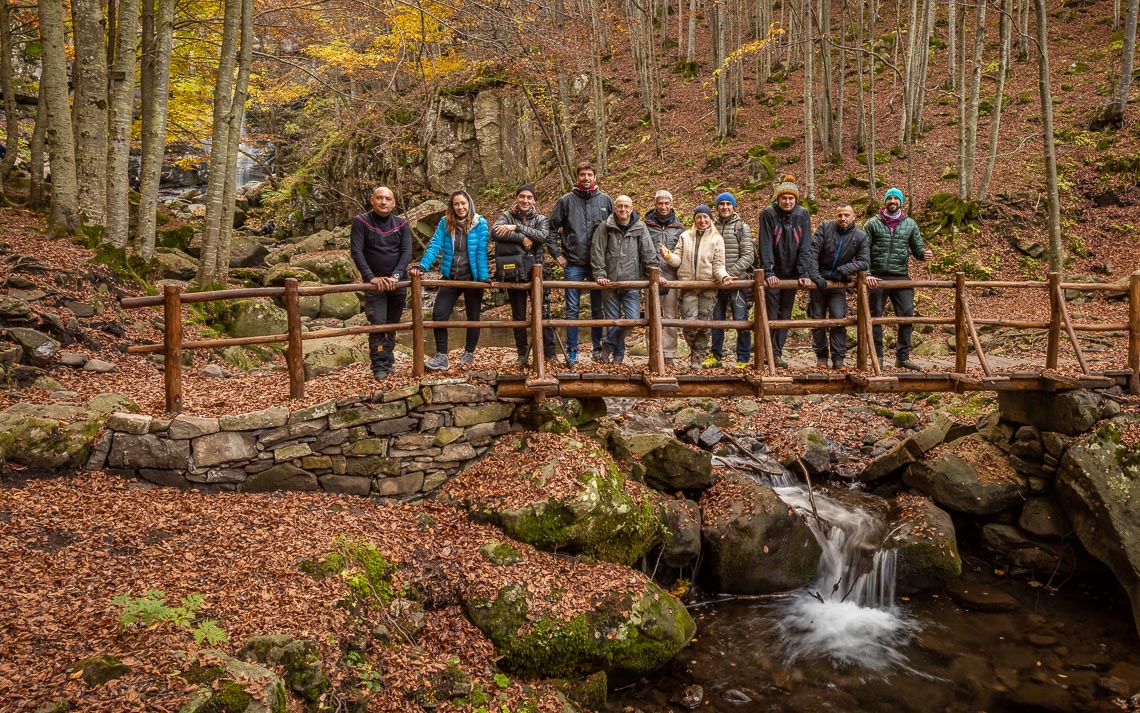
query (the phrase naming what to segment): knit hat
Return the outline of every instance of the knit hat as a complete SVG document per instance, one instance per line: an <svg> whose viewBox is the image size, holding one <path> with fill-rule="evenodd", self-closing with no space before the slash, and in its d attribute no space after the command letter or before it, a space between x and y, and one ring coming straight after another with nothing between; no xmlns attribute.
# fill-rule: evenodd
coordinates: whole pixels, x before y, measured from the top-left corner
<svg viewBox="0 0 1140 713"><path fill-rule="evenodd" d="M521 184L516 191L516 197L523 192L526 191L531 192L532 196L536 196L535 190L533 186L529 184Z"/></svg>
<svg viewBox="0 0 1140 713"><path fill-rule="evenodd" d="M896 197L899 201L900 205L905 203L904 195L902 191L895 187L893 187L888 190L884 196L884 202L891 197Z"/></svg>
<svg viewBox="0 0 1140 713"><path fill-rule="evenodd" d="M729 192L723 192L716 197L715 204L719 205L721 202L726 201L730 202L735 209L736 203L734 196Z"/></svg>
<svg viewBox="0 0 1140 713"><path fill-rule="evenodd" d="M693 215L695 216L702 213L706 215L712 220L713 214L711 208L707 205L701 203L694 211Z"/></svg>
<svg viewBox="0 0 1140 713"><path fill-rule="evenodd" d="M800 198L800 192L798 187L794 182L794 175L788 174L783 177L782 182L777 187L775 193L775 198L777 199L782 195L786 193L792 194L798 201Z"/></svg>

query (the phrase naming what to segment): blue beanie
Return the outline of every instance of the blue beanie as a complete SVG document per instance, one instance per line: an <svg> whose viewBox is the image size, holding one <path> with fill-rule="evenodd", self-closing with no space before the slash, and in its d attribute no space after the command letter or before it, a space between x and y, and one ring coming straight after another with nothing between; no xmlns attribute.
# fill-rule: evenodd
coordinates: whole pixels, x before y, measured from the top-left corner
<svg viewBox="0 0 1140 713"><path fill-rule="evenodd" d="M726 201L730 202L735 209L736 203L734 196L729 192L723 192L716 197L715 204L719 205L721 202Z"/></svg>
<svg viewBox="0 0 1140 713"><path fill-rule="evenodd" d="M712 211L709 206L701 203L694 211L694 217L698 214L703 213L711 219L713 215Z"/></svg>
<svg viewBox="0 0 1140 713"><path fill-rule="evenodd" d="M905 203L904 193L898 188L893 187L888 190L884 196L884 202L889 198L893 196L897 198L901 204Z"/></svg>

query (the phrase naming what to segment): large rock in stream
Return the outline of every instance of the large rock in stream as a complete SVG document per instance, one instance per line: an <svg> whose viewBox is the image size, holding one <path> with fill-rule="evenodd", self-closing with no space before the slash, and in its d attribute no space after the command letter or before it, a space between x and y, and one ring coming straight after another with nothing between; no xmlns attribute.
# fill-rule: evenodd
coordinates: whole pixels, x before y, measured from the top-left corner
<svg viewBox="0 0 1140 713"><path fill-rule="evenodd" d="M891 510L891 527L893 533L890 544L896 551L896 582L900 591L913 592L941 586L961 575L961 560L957 549L955 528L949 514L935 506L929 498L913 494L903 494L894 501Z"/></svg>
<svg viewBox="0 0 1140 713"><path fill-rule="evenodd" d="M953 511L980 516L994 515L1019 505L1023 500L1028 488L1026 479L1014 470L1003 451L977 435L962 438L940 446L931 451L924 460L912 463L903 478L907 485L932 497L937 504Z"/></svg>
<svg viewBox="0 0 1140 713"><path fill-rule="evenodd" d="M1131 601L1135 626L1140 634L1140 451L1128 449L1121 444L1120 431L1115 422L1109 422L1095 434L1089 435L1070 446L1063 456L1055 485L1057 496L1079 539L1088 551L1108 566L1128 594Z"/></svg>
<svg viewBox="0 0 1140 713"><path fill-rule="evenodd" d="M818 568L822 550L809 528L795 511L778 497L773 489L742 475L726 474L702 494L700 502L702 517L702 545L705 555L704 575L713 591L737 594L762 594L794 589L812 582Z"/></svg>
<svg viewBox="0 0 1140 713"><path fill-rule="evenodd" d="M486 457L461 472L444 487L443 494L471 512L475 518L499 526L508 536L542 550L566 552L623 564L631 564L658 543L661 526L657 516L652 493L638 483L626 479L610 456L591 440L568 435L525 433L503 437Z"/></svg>
<svg viewBox="0 0 1140 713"><path fill-rule="evenodd" d="M712 470L711 454L688 445L669 435L658 433L637 431L634 427L613 419L604 419L599 422L597 436L620 463L628 467L635 478L644 481L648 486L665 492L702 490L711 486L715 479Z"/></svg>

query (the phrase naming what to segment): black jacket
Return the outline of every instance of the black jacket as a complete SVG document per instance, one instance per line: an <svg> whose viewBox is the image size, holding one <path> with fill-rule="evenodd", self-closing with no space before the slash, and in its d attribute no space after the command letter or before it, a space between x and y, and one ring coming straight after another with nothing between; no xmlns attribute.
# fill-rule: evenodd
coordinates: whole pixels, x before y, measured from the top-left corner
<svg viewBox="0 0 1140 713"><path fill-rule="evenodd" d="M555 257L563 256L570 265L589 267L591 263L590 251L591 237L596 227L613 213L612 199L595 186L587 190L576 185L573 190L559 198L549 218L549 238L550 250Z"/></svg>
<svg viewBox="0 0 1140 713"><path fill-rule="evenodd" d="M869 241L863 230L853 224L845 231L840 232L835 221L824 221L817 229L813 238L807 262L807 277L814 281L823 280L846 282L858 272L868 270L870 263Z"/></svg>
<svg viewBox="0 0 1140 713"><path fill-rule="evenodd" d="M807 276L807 257L811 243L811 221L809 212L802 205L796 205L789 213L782 210L774 204L764 209L760 215L759 245L760 255L760 263L758 267L764 270L764 277L776 276L781 279L796 279Z"/></svg>
<svg viewBox="0 0 1140 713"><path fill-rule="evenodd" d="M647 228L654 243L654 249L663 244L670 251L675 250L678 241L685 228L676 217L675 211L671 211L667 216L661 216L654 210L650 210L642 219ZM666 261L658 259L659 265L663 276L667 279L676 279L676 269L668 265Z"/></svg>
<svg viewBox="0 0 1140 713"><path fill-rule="evenodd" d="M543 253L549 230L547 217L533 209L526 215L515 213L517 208L513 207L500 215L491 228L491 239L495 241L496 280L508 280L510 270L509 265L516 265L518 282L529 282L532 265L543 265ZM501 237L496 237L495 226L516 224L517 229L509 232ZM524 247L524 238L530 238L532 245L530 249Z"/></svg>
<svg viewBox="0 0 1140 713"><path fill-rule="evenodd" d="M391 214L383 218L371 210L354 217L350 240L350 254L362 276L363 281L367 282L376 277L394 277L398 280L406 276L412 253L412 242L410 226L405 218Z"/></svg>

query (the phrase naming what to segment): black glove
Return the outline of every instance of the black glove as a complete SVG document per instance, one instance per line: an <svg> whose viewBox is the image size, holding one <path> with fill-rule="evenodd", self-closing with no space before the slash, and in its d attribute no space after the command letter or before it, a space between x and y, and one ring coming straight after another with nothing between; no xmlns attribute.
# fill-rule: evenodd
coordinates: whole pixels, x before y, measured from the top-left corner
<svg viewBox="0 0 1140 713"><path fill-rule="evenodd" d="M822 276L821 276L814 280L815 284L820 291L826 290L827 286L826 284L827 280Z"/></svg>

